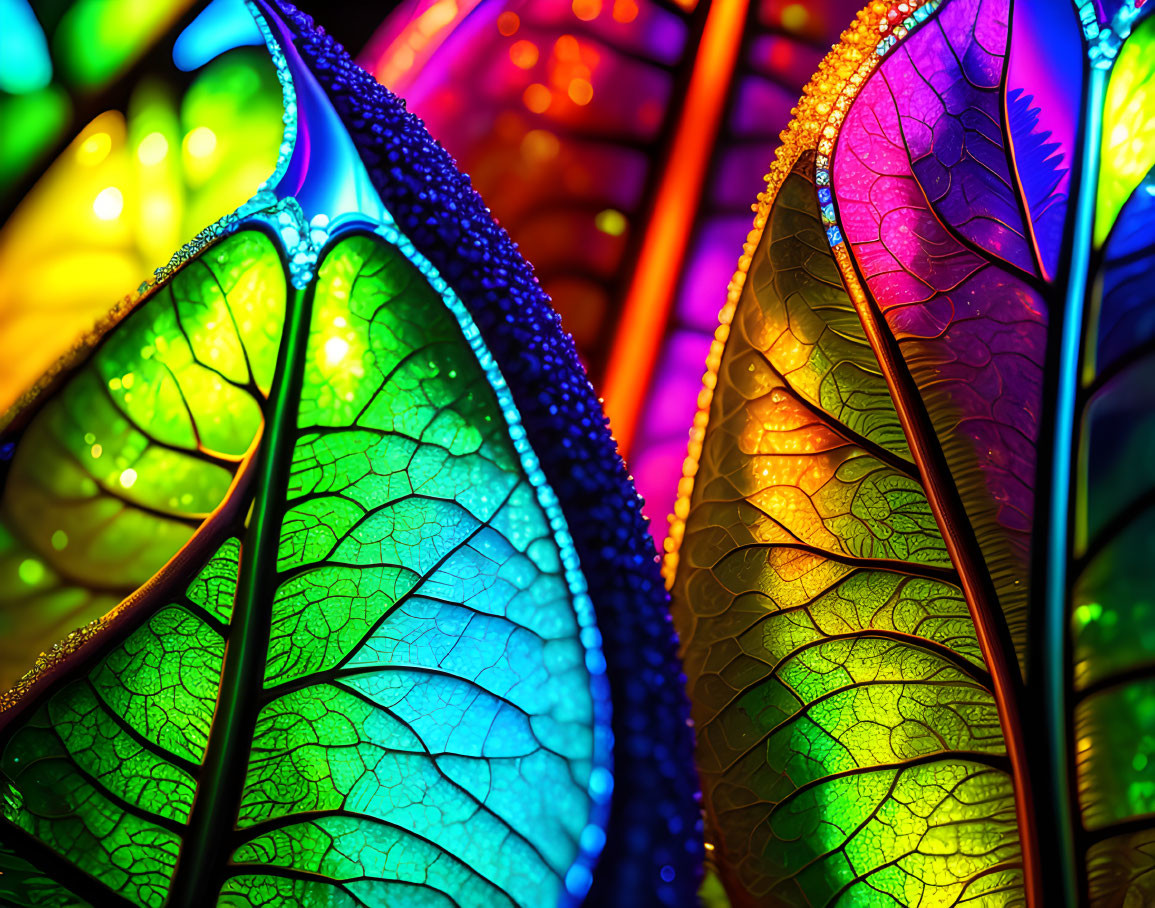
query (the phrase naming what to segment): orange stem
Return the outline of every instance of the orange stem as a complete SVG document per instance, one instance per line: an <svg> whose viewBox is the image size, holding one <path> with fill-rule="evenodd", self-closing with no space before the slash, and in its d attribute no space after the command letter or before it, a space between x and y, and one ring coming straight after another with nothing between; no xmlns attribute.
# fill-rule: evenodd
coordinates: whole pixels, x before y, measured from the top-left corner
<svg viewBox="0 0 1155 908"><path fill-rule="evenodd" d="M604 388L605 408L622 455L629 451L673 299L711 154L717 137L745 23L749 0L715 0L708 14L667 164L656 193L652 216L625 300L623 314L610 356Z"/></svg>

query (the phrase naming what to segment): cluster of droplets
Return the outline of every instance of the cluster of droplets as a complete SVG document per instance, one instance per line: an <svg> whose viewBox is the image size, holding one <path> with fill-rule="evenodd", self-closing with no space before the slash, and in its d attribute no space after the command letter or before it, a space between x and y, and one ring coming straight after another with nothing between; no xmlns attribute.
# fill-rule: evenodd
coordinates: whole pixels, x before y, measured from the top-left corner
<svg viewBox="0 0 1155 908"><path fill-rule="evenodd" d="M277 206L275 221L271 225L277 232L285 249L291 283L298 289L305 289L314 277L321 250L330 237L330 220L327 214L319 213L308 222L295 198L289 197Z"/></svg>
<svg viewBox="0 0 1155 908"><path fill-rule="evenodd" d="M884 56L903 38L912 30L923 22L941 5L941 0L932 0L922 4L913 2L904 2L891 9L884 20L880 23L879 29L885 36L877 45L876 52L880 57Z"/></svg>
<svg viewBox="0 0 1155 908"><path fill-rule="evenodd" d="M289 165L295 146L297 134L297 106L296 95L288 62L264 17L250 0L245 0L246 5L253 17L263 37L282 88L283 100L283 119L284 130L278 154L277 163L272 174L262 183L258 194L272 192L284 175Z"/></svg>
<svg viewBox="0 0 1155 908"><path fill-rule="evenodd" d="M34 686L46 684L54 677L54 670L66 667L71 656L91 641L103 635L119 616L124 614L133 600L124 601L110 612L67 634L65 638L53 644L47 651L40 653L32 667L7 692L0 694L0 713L25 700L29 692Z"/></svg>
<svg viewBox="0 0 1155 908"><path fill-rule="evenodd" d="M1101 69L1111 69L1123 44L1130 35L1131 31L1145 4L1145 0L1125 0L1108 25L1101 25L1098 18L1098 12L1094 0L1076 0L1077 9L1088 48L1088 57L1093 67Z"/></svg>
<svg viewBox="0 0 1155 908"><path fill-rule="evenodd" d="M292 284L299 289L305 289L314 277L320 253L332 234L329 216L322 213L307 221L296 199L291 196L280 200L272 191L262 190L235 212L227 215L205 228L179 250L165 266L156 269L153 281L142 284L139 290L141 294L170 278L183 265L200 254L206 247L255 220L265 223L279 236L284 248Z"/></svg>
<svg viewBox="0 0 1155 908"><path fill-rule="evenodd" d="M931 0L921 3L916 0L908 0L890 7L880 21L877 29L886 36L875 46L875 53L861 62L857 70L847 79L830 108L817 145L816 168L816 180L821 217L829 244L836 249L844 242L838 222L832 194L830 170L834 144L847 112L862 86L887 54L904 38L925 21L940 7L942 0Z"/></svg>
<svg viewBox="0 0 1155 908"><path fill-rule="evenodd" d="M204 228L178 250L165 265L155 268L153 280L143 282L138 289L138 293L142 294L171 277L181 266L198 255L208 246L232 231L236 219L236 215L228 215Z"/></svg>

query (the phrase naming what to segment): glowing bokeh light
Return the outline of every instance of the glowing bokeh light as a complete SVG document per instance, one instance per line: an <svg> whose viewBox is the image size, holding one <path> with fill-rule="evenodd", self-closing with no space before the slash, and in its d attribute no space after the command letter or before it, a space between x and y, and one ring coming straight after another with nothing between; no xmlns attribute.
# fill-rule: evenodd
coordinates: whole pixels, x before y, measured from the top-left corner
<svg viewBox="0 0 1155 908"><path fill-rule="evenodd" d="M324 348L325 357L329 365L335 365L344 359L350 348L349 342L339 337L333 337L326 341Z"/></svg>
<svg viewBox="0 0 1155 908"><path fill-rule="evenodd" d="M572 101L580 106L588 105L593 100L593 89L591 84L587 79L578 78L570 81L567 90L568 95Z"/></svg>
<svg viewBox="0 0 1155 908"><path fill-rule="evenodd" d="M511 11L505 11L497 17L497 26L500 34L507 37L516 33L520 24L520 19L518 15Z"/></svg>
<svg viewBox="0 0 1155 908"><path fill-rule="evenodd" d="M21 580L29 586L35 586L44 578L45 570L43 563L36 559L30 558L22 561L18 569L18 573Z"/></svg>
<svg viewBox="0 0 1155 908"><path fill-rule="evenodd" d="M531 112L540 114L545 112L550 106L552 98L549 90L546 86L539 83L534 83L527 87L523 95L523 100L526 106Z"/></svg>
<svg viewBox="0 0 1155 908"><path fill-rule="evenodd" d="M637 18L639 10L635 0L615 0L612 13L614 21L624 24L632 22Z"/></svg>
<svg viewBox="0 0 1155 908"><path fill-rule="evenodd" d="M94 166L102 162L108 155L111 150L112 144L111 136L105 132L97 132L87 138L82 142L77 150L76 157L80 163L90 166Z"/></svg>
<svg viewBox="0 0 1155 908"><path fill-rule="evenodd" d="M189 155L196 158L204 158L212 155L217 146L217 136L212 130L205 126L201 126L194 129L187 134L184 141L185 148Z"/></svg>
<svg viewBox="0 0 1155 908"><path fill-rule="evenodd" d="M612 236L619 236L624 233L627 226L627 221L622 212L614 209L607 209L600 212L595 219L595 224L598 230Z"/></svg>
<svg viewBox="0 0 1155 908"><path fill-rule="evenodd" d="M94 199L92 207L95 214L100 220L109 221L117 219L123 211L124 201L122 192L116 187L110 186L101 190Z"/></svg>
<svg viewBox="0 0 1155 908"><path fill-rule="evenodd" d="M528 69L532 67L538 62L539 56L538 48L533 42L526 40L519 40L510 47L509 55L512 63L522 69Z"/></svg>
<svg viewBox="0 0 1155 908"><path fill-rule="evenodd" d="M139 144L137 151L137 156L141 163L147 166L152 166L160 163L168 155L168 142L164 135L158 132L153 132L144 137Z"/></svg>
<svg viewBox="0 0 1155 908"><path fill-rule="evenodd" d="M559 37L556 41L554 47L554 53L558 60L574 62L579 60L581 48L576 38L572 35L567 34Z"/></svg>
<svg viewBox="0 0 1155 908"><path fill-rule="evenodd" d="M547 130L538 129L527 132L521 143L521 151L524 157L535 163L540 163L554 159L560 151L560 142L555 134Z"/></svg>
<svg viewBox="0 0 1155 908"><path fill-rule="evenodd" d="M573 0L572 7L575 16L582 21L591 21L597 18L602 9L602 5L601 0Z"/></svg>

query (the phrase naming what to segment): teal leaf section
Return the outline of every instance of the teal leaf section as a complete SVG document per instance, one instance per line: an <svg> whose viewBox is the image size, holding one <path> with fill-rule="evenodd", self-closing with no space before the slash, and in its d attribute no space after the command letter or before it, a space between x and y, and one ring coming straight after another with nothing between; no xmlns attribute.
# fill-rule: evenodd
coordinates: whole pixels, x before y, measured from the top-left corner
<svg viewBox="0 0 1155 908"><path fill-rule="evenodd" d="M287 318L259 440L238 470L255 481L234 485L230 504L206 520L180 557L164 565L151 584L26 689L0 733L0 767L7 787L0 830L0 867L29 904L180 906L545 906L584 894L601 843L610 792L608 704L600 639L573 546L498 372L460 304L403 237L384 229L335 238L306 289L287 293ZM225 243L201 254L253 254L253 246Z"/></svg>

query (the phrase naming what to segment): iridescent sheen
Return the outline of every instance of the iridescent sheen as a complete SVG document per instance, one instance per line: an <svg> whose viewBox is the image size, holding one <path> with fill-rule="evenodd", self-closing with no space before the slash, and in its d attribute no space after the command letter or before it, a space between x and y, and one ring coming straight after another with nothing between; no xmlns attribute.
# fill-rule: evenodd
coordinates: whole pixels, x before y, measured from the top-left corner
<svg viewBox="0 0 1155 908"><path fill-rule="evenodd" d="M1137 905L1150 903L1155 713L1150 540L1155 499L1151 215L1146 92L1150 24L1140 3L1075 3L1075 12L1008 0L931 0L870 5L808 86L773 168L714 343L666 566L690 684L712 855L735 905ZM1081 39L1086 63L1081 69L1061 54Z"/></svg>
<svg viewBox="0 0 1155 908"><path fill-rule="evenodd" d="M452 163L412 116L291 7L259 4L258 23L285 90L287 124L274 171L255 198L179 252L151 289L116 315L18 410L2 443L7 468L2 508L14 553L5 560L3 608L13 613L41 592L60 600L29 611L5 667L16 686L3 700L0 745L4 790L0 867L17 900L91 905L576 904L597 887L643 892L652 879L693 891L697 851L686 726L681 719L637 747L630 728L650 700L681 706L662 591L633 492L583 373L531 273ZM632 773L673 780L645 823L636 792L615 789L614 737ZM599 864L608 840L630 843Z"/></svg>
<svg viewBox="0 0 1155 908"><path fill-rule="evenodd" d="M248 531L242 509L198 536L180 565L162 570L151 593L108 634L119 642L81 671L67 671L31 713L7 725L0 765L18 805L6 818L114 891L140 904L205 903L218 890L231 905L318 899L329 886L374 898L413 884L467 903L538 904L558 902L606 774L590 679L602 659L592 637L582 637L581 593L572 592L572 555L555 536L537 487L525 471L495 393L449 308L395 246L358 235L338 242L322 259L309 303L293 298L306 330L290 330L277 388L300 384L295 396L278 391L265 405L264 467L250 459L243 468L281 476L284 486L255 485ZM215 321L220 346L200 351L228 379L229 366L251 364L260 387L259 346L237 341L236 326L247 324L244 291L226 293L216 318L202 291L178 283L203 260L195 258L174 281L183 299ZM233 271L281 268L276 248L260 234L241 232L206 253ZM239 833L223 856L238 865L223 875L203 854L220 848L221 831L205 824L211 808L229 800ZM215 758L246 715L252 729L237 757L252 749L239 793L234 763ZM227 686L246 653L239 641L266 641L245 686ZM161 396L164 365L133 385L148 400ZM163 460L138 464L141 481L159 474L182 479L181 470ZM268 864L318 875L308 884L266 874ZM112 332L101 352L118 341L156 346L156 330L142 337ZM137 317L172 305L163 292L137 310ZM235 531L203 565L196 552ZM231 343L239 348L232 360L210 353ZM276 326L282 319L261 314L252 323ZM131 847L131 868L115 857ZM264 545L262 526L278 535ZM319 843L341 832L341 845Z"/></svg>

